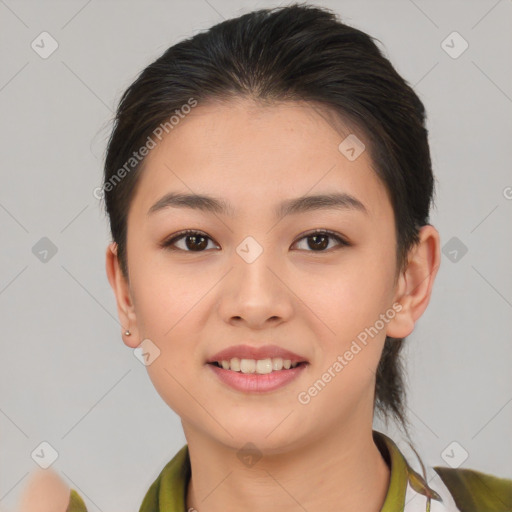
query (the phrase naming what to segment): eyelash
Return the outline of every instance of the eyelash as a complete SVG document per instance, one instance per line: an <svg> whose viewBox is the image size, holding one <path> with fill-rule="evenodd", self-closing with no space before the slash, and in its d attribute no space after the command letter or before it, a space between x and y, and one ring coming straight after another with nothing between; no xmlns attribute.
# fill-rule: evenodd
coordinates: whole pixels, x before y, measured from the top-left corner
<svg viewBox="0 0 512 512"><path fill-rule="evenodd" d="M180 232L174 235L160 244L162 248L173 251L178 251L196 253L206 252L206 249L201 251L194 251L176 248L172 245L188 235L200 235L208 239L214 241L207 235L200 231L188 229ZM302 235L294 244L304 239L317 235L325 235L336 240L339 244L339 247L350 247L352 244L335 232L328 230L316 230ZM306 250L306 252L320 253L329 252L333 248L329 249L316 251L312 250Z"/></svg>

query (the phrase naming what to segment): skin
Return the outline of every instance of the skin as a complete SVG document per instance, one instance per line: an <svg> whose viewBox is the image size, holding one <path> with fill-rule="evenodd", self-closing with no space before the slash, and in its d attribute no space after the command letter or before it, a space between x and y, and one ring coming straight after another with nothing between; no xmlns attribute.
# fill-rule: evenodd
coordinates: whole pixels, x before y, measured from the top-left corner
<svg viewBox="0 0 512 512"><path fill-rule="evenodd" d="M368 150L351 162L337 148L345 136L317 109L305 103L291 102L265 106L244 99L225 103L198 104L149 154L129 211L127 243L129 282L121 274L114 242L106 248L106 272L116 297L124 344L135 349L143 339L150 339L161 353L146 369L160 397L180 416L190 452L192 471L186 504L200 512L282 510L295 511L302 507L309 511L380 511L389 485L389 469L372 439L373 403L376 370L386 336L407 337L428 305L440 260L439 232L429 224L420 230L420 242L410 253L408 267L394 283L396 243L393 212L386 190L374 172ZM207 358L222 349L241 343L256 345L276 344L304 356L310 363L299 377L281 389L257 395L236 391L223 384L205 363ZM348 349L355 337L398 302L403 309L306 405L297 402L298 392L306 390ZM353 210L315 210L275 219L272 208L284 199L329 192L347 192L362 201L369 214ZM171 207L147 216L148 209L169 191L210 194L231 203L235 216ZM208 247L201 252L187 250L184 237L174 244L183 251L162 248L158 245L183 229L196 229L207 235ZM353 244L344 247L330 237L328 249L317 249L305 235L306 231L331 229ZM261 245L263 252L253 263L246 263L235 249L249 235ZM236 452L249 441L255 445L263 457L251 467L241 463ZM132 336L123 335L128 327Z"/></svg>
<svg viewBox="0 0 512 512"><path fill-rule="evenodd" d="M62 478L51 468L44 469L35 469L31 474L18 503L18 512L51 512L60 511L65 512L69 502L70 488Z"/></svg>

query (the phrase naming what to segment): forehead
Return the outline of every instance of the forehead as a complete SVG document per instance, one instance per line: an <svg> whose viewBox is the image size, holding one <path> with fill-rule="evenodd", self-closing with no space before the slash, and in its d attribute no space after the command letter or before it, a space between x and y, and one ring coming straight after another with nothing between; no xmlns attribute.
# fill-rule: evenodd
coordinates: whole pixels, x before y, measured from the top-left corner
<svg viewBox="0 0 512 512"><path fill-rule="evenodd" d="M365 150L355 159L349 159L345 152L347 144L360 151L363 146L354 146L353 141L359 141L370 147L363 134L348 127L324 108L310 103L292 101L262 105L249 99L198 105L175 125L149 153L144 160L137 192L132 201L131 212L146 216L152 205L167 192L194 193L205 193L226 199L235 214L245 214L249 210L272 208L285 198L324 193L343 192L357 197L366 207L371 217L378 218L392 213L387 192L373 169L369 151Z"/></svg>

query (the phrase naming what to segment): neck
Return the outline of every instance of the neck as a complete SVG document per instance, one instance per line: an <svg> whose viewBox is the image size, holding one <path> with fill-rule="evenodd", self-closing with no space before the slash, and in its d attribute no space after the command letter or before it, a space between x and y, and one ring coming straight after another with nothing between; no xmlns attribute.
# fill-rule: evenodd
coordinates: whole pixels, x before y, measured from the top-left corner
<svg viewBox="0 0 512 512"><path fill-rule="evenodd" d="M305 446L279 454L266 454L253 465L245 466L237 456L237 450L222 444L183 424L188 443L192 472L186 495L187 511L208 512L223 512L227 510L243 510L247 512L266 510L279 510L283 512L295 512L301 509L311 512L352 512L356 510L363 512L380 512L389 486L390 470L373 440L371 427L366 430L355 428L348 430L343 428L333 436L321 438Z"/></svg>

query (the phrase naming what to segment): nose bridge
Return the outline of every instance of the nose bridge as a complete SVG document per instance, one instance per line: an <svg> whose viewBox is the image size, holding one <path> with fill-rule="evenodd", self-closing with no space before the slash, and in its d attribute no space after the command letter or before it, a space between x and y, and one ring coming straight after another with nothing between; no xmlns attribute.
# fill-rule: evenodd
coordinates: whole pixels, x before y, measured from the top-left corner
<svg viewBox="0 0 512 512"><path fill-rule="evenodd" d="M268 245L263 239L258 240L252 236L247 236L236 248L233 258L234 270L235 278L239 280L237 288L245 292L247 291L262 294L266 294L270 293L274 296L279 293L275 282L276 278L274 274L270 269L279 265L279 263L272 253L272 249Z"/></svg>
<svg viewBox="0 0 512 512"><path fill-rule="evenodd" d="M240 317L255 324L266 320L272 317L285 317L290 313L291 304L286 292L287 288L279 278L280 263L271 250L265 247L252 236L247 236L235 249L232 256L232 269L227 278L221 299L221 307L222 313L226 320L233 317Z"/></svg>

